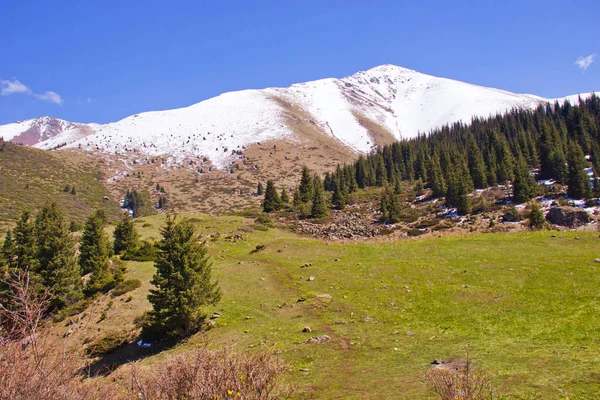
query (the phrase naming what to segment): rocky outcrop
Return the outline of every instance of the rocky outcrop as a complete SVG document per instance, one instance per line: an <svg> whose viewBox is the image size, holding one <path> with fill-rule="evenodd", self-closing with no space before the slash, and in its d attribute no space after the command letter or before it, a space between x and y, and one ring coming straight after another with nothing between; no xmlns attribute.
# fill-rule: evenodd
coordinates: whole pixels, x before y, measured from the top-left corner
<svg viewBox="0 0 600 400"><path fill-rule="evenodd" d="M557 225L571 228L575 228L579 226L584 225L591 222L591 218L589 214L584 210L578 208L570 207L555 207L550 209L545 219L550 223Z"/></svg>
<svg viewBox="0 0 600 400"><path fill-rule="evenodd" d="M331 215L333 222L324 225L311 222L307 220L299 222L298 227L300 231L318 237L330 240L360 238L369 238L377 235L381 227L371 221L369 216L366 217L357 212L346 213L340 212L336 212Z"/></svg>

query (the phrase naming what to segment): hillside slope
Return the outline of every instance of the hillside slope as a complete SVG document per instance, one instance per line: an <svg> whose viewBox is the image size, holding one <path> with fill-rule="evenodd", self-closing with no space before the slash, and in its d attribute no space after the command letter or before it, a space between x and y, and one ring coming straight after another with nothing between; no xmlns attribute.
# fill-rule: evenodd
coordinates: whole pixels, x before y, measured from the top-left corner
<svg viewBox="0 0 600 400"><path fill-rule="evenodd" d="M58 203L70 220L83 220L96 208L103 208L111 220L115 220L121 213L118 202L111 199L103 199L109 194L104 185L98 161L65 152L51 153L27 147L6 143L0 154L0 226L17 218L20 213L25 210L33 211L48 201L54 201ZM69 191L65 191L67 185L69 185ZM75 187L74 193L70 192Z"/></svg>

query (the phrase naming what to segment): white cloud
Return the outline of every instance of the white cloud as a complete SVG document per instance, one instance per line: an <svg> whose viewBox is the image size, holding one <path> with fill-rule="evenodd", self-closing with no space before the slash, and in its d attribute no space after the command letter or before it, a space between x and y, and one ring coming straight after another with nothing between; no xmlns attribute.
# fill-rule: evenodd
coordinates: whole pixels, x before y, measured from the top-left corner
<svg viewBox="0 0 600 400"><path fill-rule="evenodd" d="M34 93L30 88L15 78L12 80L0 80L0 95L5 96L16 94L24 94L33 96L38 99L59 105L63 105L63 100L61 96L57 93L52 91L46 91L45 93L41 94Z"/></svg>
<svg viewBox="0 0 600 400"><path fill-rule="evenodd" d="M8 80L0 80L0 95L5 96L21 93L31 94L31 90L25 85L16 79L12 81Z"/></svg>
<svg viewBox="0 0 600 400"><path fill-rule="evenodd" d="M63 103L63 99L58 93L50 91L48 91L43 94L34 94L34 98L35 97L41 100L46 101L60 105L64 104Z"/></svg>
<svg viewBox="0 0 600 400"><path fill-rule="evenodd" d="M88 97L87 96L86 101L88 104L93 102L95 100L91 97Z"/></svg>
<svg viewBox="0 0 600 400"><path fill-rule="evenodd" d="M594 62L596 55L597 54L590 54L592 55L578 57L574 64L578 66L578 67L584 71Z"/></svg>

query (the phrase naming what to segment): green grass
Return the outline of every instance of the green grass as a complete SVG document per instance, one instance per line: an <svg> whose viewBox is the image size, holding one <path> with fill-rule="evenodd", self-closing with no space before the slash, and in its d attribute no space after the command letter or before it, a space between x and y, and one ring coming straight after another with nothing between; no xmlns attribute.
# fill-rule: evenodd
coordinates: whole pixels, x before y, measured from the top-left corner
<svg viewBox="0 0 600 400"><path fill-rule="evenodd" d="M464 358L465 346L470 345L470 356L478 366L491 372L504 397L523 399L595 398L600 391L600 328L597 317L600 310L600 265L593 260L600 256L598 233L568 232L536 232L474 235L401 241L389 243L326 243L296 236L289 232L278 230L246 232L251 220L238 217L201 217L195 219L203 235L242 233L246 240L233 242L222 239L208 242L214 270L223 291L222 303L206 312L219 311L223 315L209 334L211 346L234 345L237 349L250 351L274 346L293 367L287 379L298 387L297 398L388 398L425 399L435 398L422 379L433 359ZM129 263L128 277L141 279L144 285L133 292L142 301L153 271L150 263ZM152 225L140 230L143 237L157 237L162 216L143 218ZM306 344L305 339L325 334L333 338L329 343ZM197 337L173 351L192 346L204 339ZM258 244L266 245L265 250L250 254ZM312 327L312 333L301 333L305 325ZM329 294L333 298L317 298L316 294ZM299 268L310 261L311 267Z"/></svg>
<svg viewBox="0 0 600 400"><path fill-rule="evenodd" d="M97 171L101 170L97 165L87 168L78 168L49 152L22 146L6 143L6 147L0 154L0 226L16 219L23 210L34 210L48 201L54 201L59 204L68 219L83 220L96 208L103 208L111 220L116 220L121 214L119 206L115 201L102 199L109 194L102 183L103 178ZM65 185L75 186L76 194L64 191Z"/></svg>

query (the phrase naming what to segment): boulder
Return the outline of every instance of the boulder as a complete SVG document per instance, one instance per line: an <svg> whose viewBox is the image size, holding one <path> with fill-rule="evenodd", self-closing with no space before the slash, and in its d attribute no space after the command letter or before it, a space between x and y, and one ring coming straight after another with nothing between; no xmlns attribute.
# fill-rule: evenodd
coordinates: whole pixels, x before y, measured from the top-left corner
<svg viewBox="0 0 600 400"><path fill-rule="evenodd" d="M561 226L572 228L587 224L591 221L590 215L584 210L578 208L570 207L557 207L551 208L546 217L546 220L550 223Z"/></svg>

